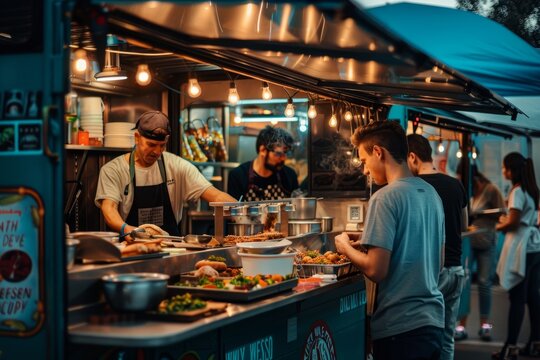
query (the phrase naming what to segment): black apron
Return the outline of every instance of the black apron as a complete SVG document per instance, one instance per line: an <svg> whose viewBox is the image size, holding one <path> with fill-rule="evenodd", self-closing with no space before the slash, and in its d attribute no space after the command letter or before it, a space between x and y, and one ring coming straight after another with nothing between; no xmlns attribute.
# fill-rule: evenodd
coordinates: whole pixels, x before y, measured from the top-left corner
<svg viewBox="0 0 540 360"><path fill-rule="evenodd" d="M134 152L132 152L129 159L130 165L130 178L134 185L134 194L133 203L126 221L129 224L135 224L139 226L143 224L153 224L160 227L171 235L176 236L180 235L170 200L167 188L167 180L162 156L158 160L158 165L163 182L161 184L144 186L136 186L134 156Z"/></svg>
<svg viewBox="0 0 540 360"><path fill-rule="evenodd" d="M264 189L254 184L255 177L255 173L253 167L253 161L250 166L249 172L248 183L248 189L246 194L244 194L244 201L253 201L272 200L276 200L290 197L291 192L287 191L284 187L282 183L281 176L279 170L276 174L277 179L277 183L268 186Z"/></svg>

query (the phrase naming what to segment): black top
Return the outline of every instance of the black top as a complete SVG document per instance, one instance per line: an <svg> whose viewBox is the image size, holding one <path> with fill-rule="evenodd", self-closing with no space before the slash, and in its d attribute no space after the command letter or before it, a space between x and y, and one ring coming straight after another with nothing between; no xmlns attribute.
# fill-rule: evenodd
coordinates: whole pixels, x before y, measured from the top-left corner
<svg viewBox="0 0 540 360"><path fill-rule="evenodd" d="M467 206L467 198L464 187L459 180L444 174L438 173L436 174L430 174L420 175L420 177L433 186L441 198L445 215L445 233L446 237L445 248L445 258L444 267L461 266L462 243L461 239L462 223L462 209Z"/></svg>
<svg viewBox="0 0 540 360"><path fill-rule="evenodd" d="M267 188L270 185L279 185L290 195L291 192L299 187L296 172L291 168L285 165L279 172L279 177L281 180L281 185L276 172L267 178L259 176L255 171L253 178L253 185L263 189ZM228 193L235 198L238 199L243 195L245 196L249 188L249 177L250 169L252 165L252 161L250 161L242 164L236 168L230 171L228 178Z"/></svg>

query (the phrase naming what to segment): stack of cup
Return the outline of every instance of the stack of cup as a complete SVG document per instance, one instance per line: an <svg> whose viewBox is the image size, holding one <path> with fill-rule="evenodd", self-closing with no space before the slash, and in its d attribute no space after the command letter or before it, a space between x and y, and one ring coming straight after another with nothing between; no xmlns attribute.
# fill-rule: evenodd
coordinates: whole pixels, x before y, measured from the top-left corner
<svg viewBox="0 0 540 360"><path fill-rule="evenodd" d="M102 99L99 97L81 97L79 100L80 124L81 128L89 133L89 138L94 138L99 139L100 142L103 138L103 117L104 105Z"/></svg>

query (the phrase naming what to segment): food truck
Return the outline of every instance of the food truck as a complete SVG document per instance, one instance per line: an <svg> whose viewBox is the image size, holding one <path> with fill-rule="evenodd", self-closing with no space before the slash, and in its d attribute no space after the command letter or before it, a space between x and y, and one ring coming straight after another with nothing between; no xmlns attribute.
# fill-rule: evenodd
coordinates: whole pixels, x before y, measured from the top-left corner
<svg viewBox="0 0 540 360"><path fill-rule="evenodd" d="M285 99L281 108L303 97L305 114L289 127L306 127L307 194L327 197L325 214L334 217L334 230L361 230L365 202L370 193L369 182L348 166L344 172L321 164L322 159L336 153L353 162L355 153L347 140L356 127L385 118L391 104L514 115L521 111L501 97L449 67L419 51L371 18L355 1L293 2L180 1L156 2L25 0L5 5L0 20L0 163L5 172L0 178L0 272L0 354L5 359L40 358L54 359L75 358L216 359L360 358L366 351L366 305L368 297L363 276L351 268L337 271L337 280L319 288L296 278L252 292L220 294L221 310L188 320L114 308L114 294L106 301L104 277L116 274L155 273L173 276L193 271L196 263L213 255L236 267L243 264L236 246L192 249L137 258L88 262L79 254L75 266L68 266L70 232L104 232L108 229L93 202L100 166L113 157L130 151L130 139L107 137L107 123L132 122L145 110L161 110L169 116L173 134L167 150L181 156L189 141L184 123L200 108L218 110L204 114L218 117L228 154L244 151L240 141L232 145L235 108L225 94L237 84L245 84L245 98L258 98L260 82L270 83L276 94ZM241 205L240 217L252 207L280 214L285 235L294 230L296 238L286 237L303 250L334 251L332 230L321 232L322 222L291 219L287 226L291 201ZM221 243L225 218L233 216L235 204L209 204L209 219ZM185 94L195 72L207 100L198 103ZM102 98L85 102L101 108L98 118L80 118L83 98ZM149 87L133 81L141 64L153 71ZM96 250L87 238L116 247L103 236L81 235L79 245ZM227 170L231 166L222 160L216 164L202 157L193 163ZM128 80L98 81L109 76L127 76ZM87 62L82 72L75 65L86 56ZM314 117L306 115L311 104L318 108ZM226 191L225 174L217 186Z"/></svg>

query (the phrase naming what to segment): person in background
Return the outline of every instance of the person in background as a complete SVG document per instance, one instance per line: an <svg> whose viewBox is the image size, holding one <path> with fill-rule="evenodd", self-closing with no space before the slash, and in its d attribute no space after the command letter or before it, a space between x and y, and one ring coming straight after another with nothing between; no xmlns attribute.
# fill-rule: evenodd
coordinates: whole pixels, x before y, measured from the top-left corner
<svg viewBox="0 0 540 360"><path fill-rule="evenodd" d="M438 284L444 297L445 311L445 328L442 347L441 359L450 360L454 359L454 331L465 274L461 263L462 245L461 232L467 228L467 196L464 188L459 180L438 171L433 164L432 149L428 140L423 136L416 134L407 135L409 151L407 159L408 165L413 174L420 177L434 187L442 201L445 218L445 255L444 266L439 275Z"/></svg>
<svg viewBox="0 0 540 360"><path fill-rule="evenodd" d="M286 130L270 126L267 126L259 132L256 142L257 157L252 161L246 162L231 171L228 178L228 192L232 197L246 201L276 200L290 197L293 190L299 188L297 176L294 170L284 164L288 156L288 152L292 150L294 143L294 139Z"/></svg>
<svg viewBox="0 0 540 360"><path fill-rule="evenodd" d="M477 276L479 300L480 327L478 334L483 341L491 341L492 329L492 325L490 321L490 317L492 300L492 285L495 268L495 253L497 233L495 228L500 212L496 212L495 209L501 209L502 212L505 207L504 199L499 189L484 176L478 169L476 165L471 166L472 190L471 213L472 224L471 222L472 229L483 230L469 236L471 243L471 260L469 264L471 269L476 261L477 267ZM467 320L467 316L464 316L455 330L454 340L465 340L468 336L466 329ZM493 213L483 214L483 210L492 210Z"/></svg>
<svg viewBox="0 0 540 360"><path fill-rule="evenodd" d="M388 184L376 192L369 201L363 234L360 242L368 251L354 249L346 232L335 237L336 250L348 257L368 278L376 283L378 287L371 324L374 358L378 360L439 359L444 325L444 307L443 296L437 286L444 255L444 212L441 200L434 188L423 180L412 175L407 165L408 148L406 136L402 127L396 121L383 121L372 123L356 130L351 139L353 144L358 147L359 159L364 167L364 173L371 176L376 185Z"/></svg>
<svg viewBox="0 0 540 360"><path fill-rule="evenodd" d="M516 360L519 353L530 356L540 357L540 232L536 225L540 194L535 178L532 160L524 157L516 151L505 156L503 160L502 172L504 177L512 182L512 187L508 199L508 214L500 217L496 229L505 233L504 243L497 267L501 286L509 292L510 305L507 326L507 337L502 350L494 353L492 359ZM520 351L516 346L525 311L525 304L528 305L530 324L530 336L526 347Z"/></svg>
<svg viewBox="0 0 540 360"><path fill-rule="evenodd" d="M182 216L183 202L190 200L203 199L207 201L231 202L237 200L213 187L193 165L176 155L166 152L165 148L171 132L167 116L159 111L148 111L141 115L136 122L134 135L135 146L132 152L115 158L103 166L100 171L95 202L101 210L107 224L110 228L124 236L139 226L145 224L152 224L160 227L171 235L179 235L178 224Z"/></svg>

